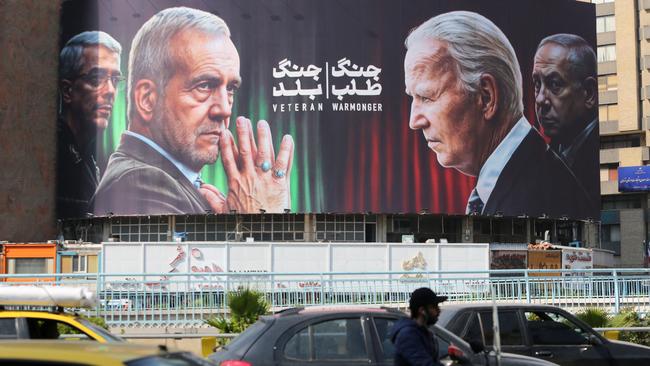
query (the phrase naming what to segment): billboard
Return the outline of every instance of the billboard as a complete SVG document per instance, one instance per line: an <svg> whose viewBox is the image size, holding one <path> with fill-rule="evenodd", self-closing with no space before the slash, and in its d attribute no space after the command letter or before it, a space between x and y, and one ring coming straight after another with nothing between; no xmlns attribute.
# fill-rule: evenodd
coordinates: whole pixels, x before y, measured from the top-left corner
<svg viewBox="0 0 650 366"><path fill-rule="evenodd" d="M562 251L558 250L528 250L528 269L542 269L546 270L553 269L561 269L562 261ZM543 272L545 273L530 273L530 276L560 276L560 272L553 272L549 273Z"/></svg>
<svg viewBox="0 0 650 366"><path fill-rule="evenodd" d="M650 190L650 166L633 166L631 167L618 167L618 186L619 192L642 192Z"/></svg>
<svg viewBox="0 0 650 366"><path fill-rule="evenodd" d="M523 269L527 268L527 250L491 250L490 255L490 269Z"/></svg>
<svg viewBox="0 0 650 366"><path fill-rule="evenodd" d="M566 270L589 269L594 268L593 261L594 263L593 255L592 251L588 249L562 249L562 268ZM593 274L590 272L563 272L563 276L571 276L582 277Z"/></svg>
<svg viewBox="0 0 650 366"><path fill-rule="evenodd" d="M595 65L595 7L591 4L563 1L504 0L496 3L477 0L437 1L354 0L343 2L310 0L172 1L70 1L63 2L61 17L60 97L57 200L59 217L127 215L279 212L392 213L428 211L432 213L597 218L599 198L597 96ZM575 50L580 67L567 68L560 60ZM567 112L566 103L579 105Z"/></svg>

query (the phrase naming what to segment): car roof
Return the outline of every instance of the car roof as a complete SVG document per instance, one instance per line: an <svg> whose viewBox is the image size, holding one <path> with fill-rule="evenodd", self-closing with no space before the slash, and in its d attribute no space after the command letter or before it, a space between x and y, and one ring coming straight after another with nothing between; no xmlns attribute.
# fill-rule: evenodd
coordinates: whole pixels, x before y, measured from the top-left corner
<svg viewBox="0 0 650 366"><path fill-rule="evenodd" d="M70 313L66 312L50 311L28 310L0 310L0 318L3 317L41 317L52 318L61 317L74 318L78 316L78 314Z"/></svg>
<svg viewBox="0 0 650 366"><path fill-rule="evenodd" d="M55 361L79 362L96 365L121 365L123 362L149 356L161 355L161 349L157 346L123 343L114 343L110 344L87 341L34 340L3 340L0 344L0 361L5 360Z"/></svg>
<svg viewBox="0 0 650 366"><path fill-rule="evenodd" d="M345 305L340 306L334 305L329 306L313 306L305 308L290 308L282 310L274 314L273 317L278 318L295 315L301 315L305 316L316 315L339 314L343 313L350 314L364 313L385 314L395 314L407 316L407 315L396 308L363 306Z"/></svg>
<svg viewBox="0 0 650 366"><path fill-rule="evenodd" d="M491 309L494 304L487 302L485 303L454 304L441 305L441 309L443 312L447 310L453 311L457 311L467 309L483 309L487 308ZM523 309L542 308L551 310L556 310L560 308L551 305L541 304L534 304L512 303L497 303L496 305L498 309Z"/></svg>

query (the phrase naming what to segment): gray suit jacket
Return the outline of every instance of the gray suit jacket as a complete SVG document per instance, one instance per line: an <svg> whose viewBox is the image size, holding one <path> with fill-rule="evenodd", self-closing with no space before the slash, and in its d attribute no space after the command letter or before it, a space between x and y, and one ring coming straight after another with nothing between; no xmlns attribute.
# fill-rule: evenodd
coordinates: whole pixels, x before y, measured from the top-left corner
<svg viewBox="0 0 650 366"><path fill-rule="evenodd" d="M117 215L182 214L202 214L211 209L210 205L174 164L145 143L135 137L123 134L118 148L111 156L105 173L101 180L91 203L95 216Z"/></svg>

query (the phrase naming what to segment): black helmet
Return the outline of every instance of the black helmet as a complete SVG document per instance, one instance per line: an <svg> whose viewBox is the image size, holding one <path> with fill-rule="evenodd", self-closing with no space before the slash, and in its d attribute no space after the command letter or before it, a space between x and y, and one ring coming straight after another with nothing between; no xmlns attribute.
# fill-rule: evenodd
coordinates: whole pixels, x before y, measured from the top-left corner
<svg viewBox="0 0 650 366"><path fill-rule="evenodd" d="M425 306L431 304L436 304L441 303L447 300L449 298L446 296L437 296L435 292L428 288L424 287L416 289L412 293L409 302L409 308L413 314L422 306Z"/></svg>

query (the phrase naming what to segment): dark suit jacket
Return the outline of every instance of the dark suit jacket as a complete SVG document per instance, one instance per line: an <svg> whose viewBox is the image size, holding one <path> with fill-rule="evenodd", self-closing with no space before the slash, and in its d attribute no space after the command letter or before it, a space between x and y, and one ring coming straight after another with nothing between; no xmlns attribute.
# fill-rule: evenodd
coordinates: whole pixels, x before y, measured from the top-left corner
<svg viewBox="0 0 650 366"><path fill-rule="evenodd" d="M100 173L93 156L95 149L95 141L88 141L85 147L81 147L75 140L69 126L60 118L57 123L57 197L57 216L65 218L78 218L85 217L88 212L92 212L89 208L89 203L98 185Z"/></svg>
<svg viewBox="0 0 650 366"><path fill-rule="evenodd" d="M570 166L576 177L583 185L591 198L600 198L599 161L599 132L597 127L592 129L587 138L573 154L573 162Z"/></svg>
<svg viewBox="0 0 650 366"><path fill-rule="evenodd" d="M556 218L566 215L570 218L599 218L599 208L588 196L583 187L560 157L550 149L536 129L531 130L515 151L501 173L489 198L484 207L483 214L490 215L500 212L506 216L518 216L524 214L533 217L537 217L543 214Z"/></svg>
<svg viewBox="0 0 650 366"><path fill-rule="evenodd" d="M110 213L117 215L148 214L188 214L204 213L211 208L209 204L174 164L145 143L135 137L123 134L118 148L110 157L106 171L100 182L94 197L94 214L98 216L104 216Z"/></svg>

